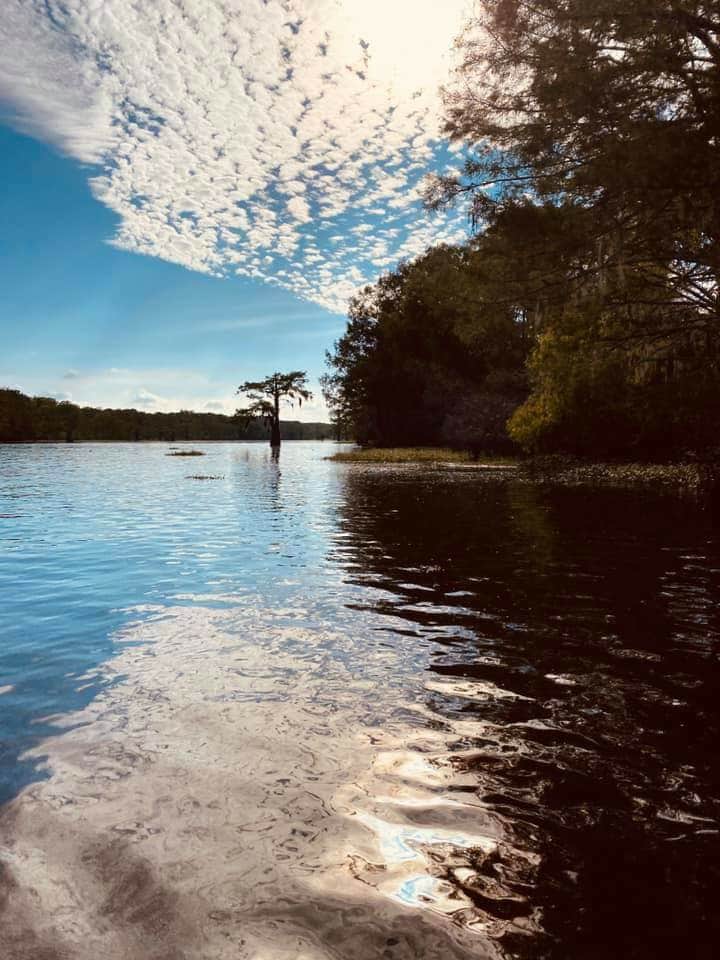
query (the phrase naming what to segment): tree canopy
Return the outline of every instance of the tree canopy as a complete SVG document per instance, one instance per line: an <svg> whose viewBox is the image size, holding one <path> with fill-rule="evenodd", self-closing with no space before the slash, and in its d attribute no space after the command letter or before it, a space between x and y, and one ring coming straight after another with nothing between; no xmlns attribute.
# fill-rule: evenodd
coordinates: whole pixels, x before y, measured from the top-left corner
<svg viewBox="0 0 720 960"><path fill-rule="evenodd" d="M336 419L358 440L379 445L449 443L488 449L506 449L509 443L503 424L524 394L524 364L527 346L527 313L513 304L500 306L483 300L484 289L494 283L491 269L474 247L440 247L386 275L351 301L347 330L328 357L330 372L322 381L326 399Z"/></svg>
<svg viewBox="0 0 720 960"><path fill-rule="evenodd" d="M719 313L720 245L720 4L677 0L553 0L540 5L522 0L480 0L478 13L459 42L462 60L457 83L447 92L447 132L470 146L471 152L461 175L438 180L433 196L438 203L469 194L477 223L493 219L500 208L526 197L570 206L581 225L581 244L571 280L583 286L640 269L646 282L639 288L621 284L614 297L619 307L631 302L660 308L671 325L717 326Z"/></svg>

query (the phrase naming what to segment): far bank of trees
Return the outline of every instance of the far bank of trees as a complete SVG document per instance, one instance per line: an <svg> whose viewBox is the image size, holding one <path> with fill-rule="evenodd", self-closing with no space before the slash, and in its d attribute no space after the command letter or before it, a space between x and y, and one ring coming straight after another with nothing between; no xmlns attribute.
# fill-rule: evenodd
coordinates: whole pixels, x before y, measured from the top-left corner
<svg viewBox="0 0 720 960"><path fill-rule="evenodd" d="M94 441L195 441L268 440L267 427L262 422L218 414L183 411L175 413L153 413L129 409L100 409L85 407L44 397L30 397L16 390L0 389L0 442L71 442ZM336 433L330 424L283 421L282 430L285 439L332 439Z"/></svg>
<svg viewBox="0 0 720 960"><path fill-rule="evenodd" d="M444 442L494 451L511 443L530 451L565 451L579 454L654 457L706 454L720 445L716 435L720 406L720 3L689 0L552 0L540 5L519 0L483 0L460 42L461 64L457 83L446 93L447 133L466 148L466 162L456 175L437 179L427 195L431 206L469 201L476 235L465 247L437 249L383 278L352 302L347 330L335 346L325 387L334 415L365 442L383 444Z"/></svg>

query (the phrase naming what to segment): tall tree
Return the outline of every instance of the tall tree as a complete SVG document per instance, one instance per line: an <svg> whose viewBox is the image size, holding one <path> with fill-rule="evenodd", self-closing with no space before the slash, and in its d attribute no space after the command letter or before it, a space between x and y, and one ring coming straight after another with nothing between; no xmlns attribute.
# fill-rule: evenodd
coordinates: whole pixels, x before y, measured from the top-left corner
<svg viewBox="0 0 720 960"><path fill-rule="evenodd" d="M438 203L470 195L476 223L493 222L500 210L528 197L568 205L583 224L572 277L577 287L615 285L606 305L621 313L631 304L651 307L654 319L662 311L664 331L638 323L632 332L633 338L684 335L689 329L716 332L720 321L720 3L716 0L548 0L477 0L476 15L459 42L462 61L457 82L447 91L447 131L470 148L464 168L457 176L439 178L429 199ZM640 271L644 282L634 285L623 281Z"/></svg>
<svg viewBox="0 0 720 960"><path fill-rule="evenodd" d="M285 400L293 406L296 401L300 407L303 401L311 399L313 394L307 389L307 374L303 371L293 371L289 373L276 372L260 381L245 382L239 386L237 393L247 396L250 402L248 407L237 409L236 415L238 419L247 423L254 419L259 419L270 427L270 446L276 450L281 444L280 413L281 402Z"/></svg>
<svg viewBox="0 0 720 960"><path fill-rule="evenodd" d="M533 306L535 347L530 367L532 397L511 421L511 434L529 448L581 448L591 453L610 443L619 452L681 452L683 442L699 451L712 443L708 405L720 392L720 0L477 0L474 18L459 42L461 57L458 80L447 92L447 132L467 146L465 166L455 175L438 178L427 196L432 205L469 197L476 227L508 238L509 296ZM520 242L517 227L523 219L531 228Z"/></svg>

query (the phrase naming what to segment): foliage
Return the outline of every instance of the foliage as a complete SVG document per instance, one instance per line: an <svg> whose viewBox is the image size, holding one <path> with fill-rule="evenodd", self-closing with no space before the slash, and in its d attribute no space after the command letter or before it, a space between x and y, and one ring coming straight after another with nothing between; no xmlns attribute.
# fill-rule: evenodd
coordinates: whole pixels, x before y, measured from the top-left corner
<svg viewBox="0 0 720 960"><path fill-rule="evenodd" d="M624 267L656 265L658 288L651 302L682 311L691 305L707 319L718 318L720 199L720 146L717 135L720 122L720 13L719 4L677 0L553 0L540 5L524 0L480 0L479 13L460 42L462 56L461 81L448 95L448 132L476 146L462 177L450 178L438 186L448 194L470 193L478 219L493 218L495 208L531 194L539 199L565 199L584 211L583 248L594 255L578 265L578 282Z"/></svg>
<svg viewBox="0 0 720 960"><path fill-rule="evenodd" d="M612 348L588 323L585 315L574 315L575 324L556 322L542 335L530 361L531 397L509 420L509 433L524 449L534 452L560 450L586 456L637 457L647 459L665 459L695 453L711 454L717 443L715 425L720 414L720 379L716 362L697 345L689 342L683 352L679 343L669 356L663 349L656 358L644 352L630 351L623 345Z"/></svg>
<svg viewBox="0 0 720 960"><path fill-rule="evenodd" d="M0 442L134 441L157 440L169 441L246 440L262 440L267 436L261 423L252 422L246 425L231 417L218 414L183 411L175 413L151 413L135 410L97 409L41 397L32 398L16 390L0 389ZM334 435L330 424L283 421L282 429L286 439L329 439Z"/></svg>
<svg viewBox="0 0 720 960"><path fill-rule="evenodd" d="M253 420L258 420L270 428L270 442L273 447L279 446L281 442L280 413L281 402L284 400L292 406L296 401L301 408L303 401L311 399L312 395L307 386L307 374L303 371L294 371L285 374L277 372L260 381L246 382L240 385L236 393L248 396L250 406L236 410L235 417L246 426Z"/></svg>
<svg viewBox="0 0 720 960"><path fill-rule="evenodd" d="M474 246L440 247L380 278L376 285L368 287L351 301L347 329L327 358L331 370L322 382L325 396L335 419L361 443L383 446L441 444L477 449L500 450L510 445L503 424L525 394L523 369L528 345L528 312L516 303L491 301L485 294L496 283L492 264L482 258L489 241L480 240Z"/></svg>
<svg viewBox="0 0 720 960"><path fill-rule="evenodd" d="M527 449L670 456L691 448L701 451L715 443L711 428L718 411L720 385L720 3L685 0L551 0L541 5L520 0L480 0L475 17L460 41L462 60L457 83L447 93L447 131L468 146L468 158L460 174L437 179L427 198L434 205L469 197L474 223L495 240L494 253L499 283L496 301L532 304L535 345L530 368L532 397L510 420L510 434Z"/></svg>

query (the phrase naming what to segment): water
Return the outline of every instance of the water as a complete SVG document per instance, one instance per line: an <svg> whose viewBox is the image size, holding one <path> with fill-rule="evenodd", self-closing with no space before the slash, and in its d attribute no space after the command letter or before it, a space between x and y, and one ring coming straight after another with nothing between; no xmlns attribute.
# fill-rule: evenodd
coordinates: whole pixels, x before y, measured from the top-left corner
<svg viewBox="0 0 720 960"><path fill-rule="evenodd" d="M0 956L9 960L261 960L351 958L710 958L720 940L719 730L720 546L712 516L694 504L636 494L540 489L459 469L382 468L329 463L330 444L286 444L278 465L262 445L206 444L204 458L169 457L163 444L0 447L0 888Z"/></svg>

